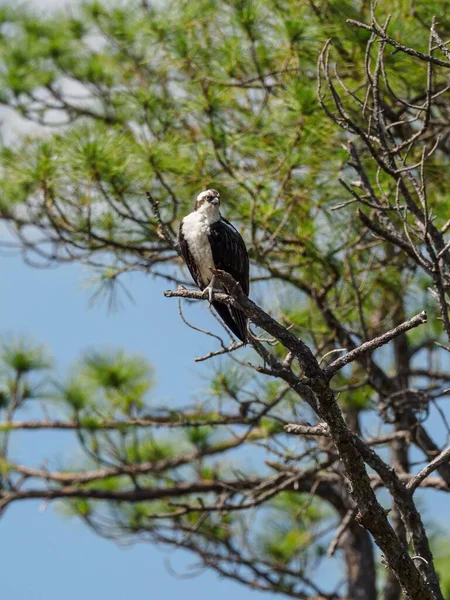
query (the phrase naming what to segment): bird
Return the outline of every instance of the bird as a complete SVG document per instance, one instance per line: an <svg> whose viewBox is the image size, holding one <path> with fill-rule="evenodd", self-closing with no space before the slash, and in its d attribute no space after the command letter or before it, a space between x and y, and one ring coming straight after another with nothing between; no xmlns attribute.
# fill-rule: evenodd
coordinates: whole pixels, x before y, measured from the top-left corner
<svg viewBox="0 0 450 600"><path fill-rule="evenodd" d="M248 296L249 292L249 261L247 249L244 240L234 226L220 214L220 193L214 189L208 189L198 194L193 211L181 220L178 239L182 256L196 285L208 296L210 302L224 322L234 335L245 344L248 338L247 331L247 317L240 309L212 300L214 291L219 291L227 293L226 287L217 280L211 269L218 269L229 273L241 286L244 293Z"/></svg>

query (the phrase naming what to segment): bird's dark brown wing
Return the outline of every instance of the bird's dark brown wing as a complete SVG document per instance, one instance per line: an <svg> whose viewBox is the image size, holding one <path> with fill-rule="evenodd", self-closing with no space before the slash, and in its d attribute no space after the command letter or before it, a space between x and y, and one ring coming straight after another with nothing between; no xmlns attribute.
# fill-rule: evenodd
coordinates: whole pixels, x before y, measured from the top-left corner
<svg viewBox="0 0 450 600"><path fill-rule="evenodd" d="M188 244L185 238L182 230L183 222L181 222L179 230L178 240L182 256L185 262L194 281L199 288L203 290L204 286L201 279L200 274L195 261L189 249Z"/></svg>
<svg viewBox="0 0 450 600"><path fill-rule="evenodd" d="M241 286L247 296L249 292L249 262L247 250L244 242L238 231L226 220L222 218L210 226L209 238L215 267L225 271L231 275ZM220 303L214 302L213 305L216 310L225 323L238 338L245 343L247 340L247 319L244 313L238 309L233 307L229 307Z"/></svg>
<svg viewBox="0 0 450 600"><path fill-rule="evenodd" d="M247 296L249 292L249 260L247 250L244 241L239 233L232 224L222 217L220 220L210 226L209 238L214 262L216 268L224 270L231 275L241 286Z"/></svg>

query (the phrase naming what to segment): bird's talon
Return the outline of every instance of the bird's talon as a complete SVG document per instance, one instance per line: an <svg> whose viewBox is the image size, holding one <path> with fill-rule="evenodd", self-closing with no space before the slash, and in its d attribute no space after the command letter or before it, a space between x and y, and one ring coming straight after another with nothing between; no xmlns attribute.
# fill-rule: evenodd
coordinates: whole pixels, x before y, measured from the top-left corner
<svg viewBox="0 0 450 600"><path fill-rule="evenodd" d="M203 291L203 296L204 298L208 298L210 305L213 301L214 292L215 293L219 293L222 291L221 290L213 288L214 287L207 286Z"/></svg>

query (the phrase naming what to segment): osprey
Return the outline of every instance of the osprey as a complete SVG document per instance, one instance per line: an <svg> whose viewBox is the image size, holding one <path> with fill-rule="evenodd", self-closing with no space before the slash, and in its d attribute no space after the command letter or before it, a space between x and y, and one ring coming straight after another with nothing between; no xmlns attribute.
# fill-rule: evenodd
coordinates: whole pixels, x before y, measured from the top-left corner
<svg viewBox="0 0 450 600"><path fill-rule="evenodd" d="M179 232L179 242L182 255L191 275L198 287L208 293L211 302L213 291L228 291L216 281L211 269L219 269L227 272L240 284L245 294L249 294L249 262L247 250L244 242L238 231L225 219L220 215L220 196L218 190L210 189L199 194L196 201L194 210L181 221ZM247 319L244 313L238 309L218 302L212 302L214 308L231 331L243 342L247 342Z"/></svg>

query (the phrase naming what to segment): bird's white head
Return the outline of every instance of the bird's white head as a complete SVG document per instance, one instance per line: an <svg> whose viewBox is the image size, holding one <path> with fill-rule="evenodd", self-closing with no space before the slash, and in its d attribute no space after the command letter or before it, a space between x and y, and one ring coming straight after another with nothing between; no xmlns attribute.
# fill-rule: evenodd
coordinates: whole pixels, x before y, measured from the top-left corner
<svg viewBox="0 0 450 600"><path fill-rule="evenodd" d="M220 204L220 195L218 191L214 189L208 189L208 190L201 192L197 197L195 206L195 210L211 210L214 206L217 211Z"/></svg>

